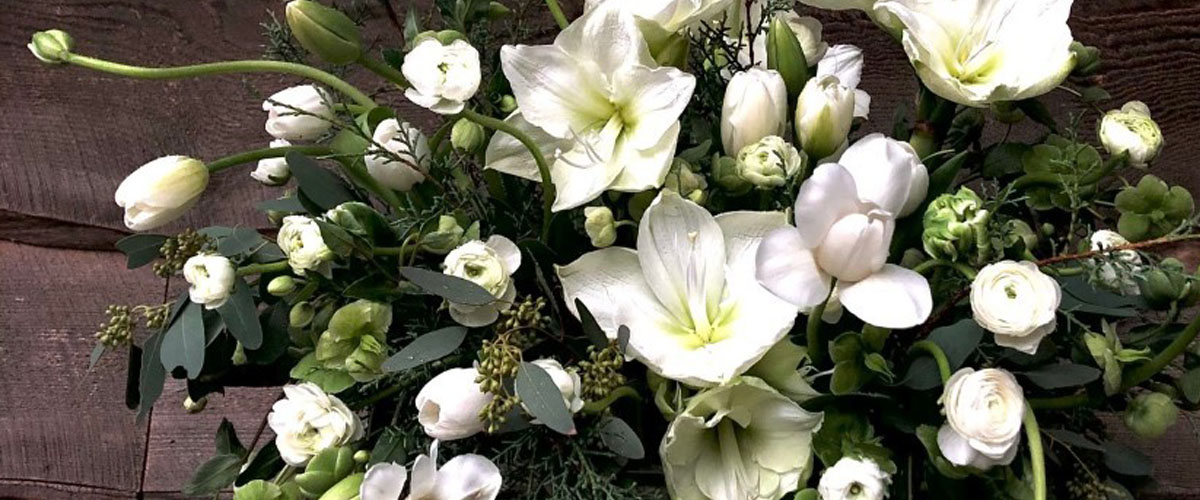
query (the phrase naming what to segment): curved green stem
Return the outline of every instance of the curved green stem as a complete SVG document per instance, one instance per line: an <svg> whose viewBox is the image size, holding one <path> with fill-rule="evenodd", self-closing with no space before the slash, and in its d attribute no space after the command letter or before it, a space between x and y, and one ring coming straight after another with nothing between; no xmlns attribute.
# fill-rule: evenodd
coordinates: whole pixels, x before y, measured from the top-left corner
<svg viewBox="0 0 1200 500"><path fill-rule="evenodd" d="M811 362L815 367L822 359L825 351L820 333L821 319L829 299L826 299L812 310L807 318L806 329L806 345Z"/></svg>
<svg viewBox="0 0 1200 500"><path fill-rule="evenodd" d="M1023 421L1030 451L1034 488L1034 500L1047 500L1047 482L1045 466L1045 459L1041 440L1039 427L1032 409L1026 408Z"/></svg>
<svg viewBox="0 0 1200 500"><path fill-rule="evenodd" d="M408 88L409 84L402 73L386 63L363 54L358 61L359 64L371 71L402 88Z"/></svg>
<svg viewBox="0 0 1200 500"><path fill-rule="evenodd" d="M404 205L395 191L383 185L366 171L365 167L362 163L360 158L351 159L345 158L341 158L336 163L349 178L381 199L396 211L400 211L404 209Z"/></svg>
<svg viewBox="0 0 1200 500"><path fill-rule="evenodd" d="M1121 389L1126 390L1139 384L1159 373L1176 358L1185 351L1188 346L1197 336L1200 331L1200 316L1198 316L1162 351L1153 358L1129 371L1126 370Z"/></svg>
<svg viewBox="0 0 1200 500"><path fill-rule="evenodd" d="M237 276L242 276L258 274L264 274L289 270L289 264L287 260L283 260L269 263L252 264L244 266L238 268L236 272Z"/></svg>
<svg viewBox="0 0 1200 500"><path fill-rule="evenodd" d="M569 24L560 6L556 0L546 0L547 6L560 29L565 29Z"/></svg>
<svg viewBox="0 0 1200 500"><path fill-rule="evenodd" d="M599 413L603 411L616 401L625 397L630 397L639 400L641 399L636 390L628 386L622 386L613 390L603 399L586 403L581 410L585 413L592 414Z"/></svg>
<svg viewBox="0 0 1200 500"><path fill-rule="evenodd" d="M306 65L279 61L257 60L240 60L161 68L149 68L122 64L72 53L62 56L64 62L81 67L132 78L153 80L176 79L235 73L271 72L291 74L307 78L323 84L349 97L358 104L372 108L377 106L373 99L355 87L334 75Z"/></svg>
<svg viewBox="0 0 1200 500"><path fill-rule="evenodd" d="M290 152L299 152L311 156L316 156L332 154L333 150L327 146L319 145L303 145L301 146L290 146L266 148L248 151L224 157L207 163L206 165L210 172L215 173L239 165L258 161L262 159L284 157Z"/></svg>
<svg viewBox="0 0 1200 500"><path fill-rule="evenodd" d="M524 132L501 120L480 114L468 109L462 112L460 116L488 128L511 135L524 145L532 155L539 171L543 192L543 216L541 238L544 242L548 239L555 191L550 174L550 167L546 160L541 153L539 146Z"/></svg>
<svg viewBox="0 0 1200 500"><path fill-rule="evenodd" d="M921 263L912 269L913 271L923 275L927 272L938 267L948 267L953 269L961 274L969 280L974 280L977 273L975 269L963 263L938 259L931 259Z"/></svg>
<svg viewBox="0 0 1200 500"><path fill-rule="evenodd" d="M921 350L926 352L932 356L937 364L939 370L939 374L943 385L950 379L951 373L948 360L944 352L939 345L932 341L928 340L922 340L913 344L911 350Z"/></svg>

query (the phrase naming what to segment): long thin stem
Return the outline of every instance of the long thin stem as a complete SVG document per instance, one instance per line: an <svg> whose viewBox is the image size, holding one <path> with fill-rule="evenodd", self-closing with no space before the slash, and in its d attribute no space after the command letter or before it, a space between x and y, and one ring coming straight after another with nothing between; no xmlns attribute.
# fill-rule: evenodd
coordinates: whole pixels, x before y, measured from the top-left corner
<svg viewBox="0 0 1200 500"><path fill-rule="evenodd" d="M560 29L565 29L569 24L557 0L546 0L547 6Z"/></svg>
<svg viewBox="0 0 1200 500"><path fill-rule="evenodd" d="M928 340L921 340L912 345L912 350L921 350L926 352L932 356L937 364L941 380L944 385L951 377L951 373L948 359L941 347L932 341Z"/></svg>
<svg viewBox="0 0 1200 500"><path fill-rule="evenodd" d="M371 71L402 88L409 88L409 83L402 73L384 62L370 57L364 54L358 61L359 64Z"/></svg>
<svg viewBox="0 0 1200 500"><path fill-rule="evenodd" d="M809 313L806 326L806 345L811 362L815 366L822 360L825 350L821 339L820 330L822 319L828 300L828 299L818 305Z"/></svg>
<svg viewBox="0 0 1200 500"><path fill-rule="evenodd" d="M224 157L207 163L207 168L213 173L246 163L256 162L263 159L283 157L290 152L299 152L311 156L316 156L332 154L333 150L327 146L319 145L304 145L300 146L290 146L266 148L248 151Z"/></svg>
<svg viewBox="0 0 1200 500"><path fill-rule="evenodd" d="M543 241L548 240L555 191L550 174L550 167L546 160L541 153L539 146L528 135L504 121L483 115L468 109L463 111L460 116L488 128L511 135L524 145L532 155L539 171L543 192L543 216L541 236Z"/></svg>
<svg viewBox="0 0 1200 500"><path fill-rule="evenodd" d="M604 398L599 400L586 403L581 410L585 413L594 414L602 412L618 400L625 397L629 397L640 400L640 397L634 388L627 386L622 386L613 390Z"/></svg>
<svg viewBox="0 0 1200 500"><path fill-rule="evenodd" d="M239 276L243 276L257 274L264 274L282 271L289 269L289 264L287 260L277 261L278 262L253 264L243 266L237 269L236 274Z"/></svg>
<svg viewBox="0 0 1200 500"><path fill-rule="evenodd" d="M1047 500L1047 482L1045 466L1045 459L1041 440L1039 427L1032 409L1026 408L1023 421L1030 451L1031 465L1034 487L1034 500Z"/></svg>
<svg viewBox="0 0 1200 500"><path fill-rule="evenodd" d="M958 272L968 279L973 280L978 272L975 269L963 263L944 260L942 259L931 259L921 263L912 269L915 272L922 274L937 267L950 267Z"/></svg>

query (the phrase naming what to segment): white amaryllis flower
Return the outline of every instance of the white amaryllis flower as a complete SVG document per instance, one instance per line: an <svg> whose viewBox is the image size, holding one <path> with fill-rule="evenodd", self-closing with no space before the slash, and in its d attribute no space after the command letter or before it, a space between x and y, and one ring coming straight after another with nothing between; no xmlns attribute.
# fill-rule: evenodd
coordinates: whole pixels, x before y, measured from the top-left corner
<svg viewBox="0 0 1200 500"><path fill-rule="evenodd" d="M851 45L837 45L830 48L817 65L817 75L807 82L798 99L794 123L797 139L803 149L815 159L826 158L841 150L845 144L854 118L868 118L871 98L865 91L857 88L861 80L863 61L861 49Z"/></svg>
<svg viewBox="0 0 1200 500"><path fill-rule="evenodd" d="M290 179L291 175L290 169L284 157L275 157L273 158L265 158L258 161L256 168L250 175L255 180L267 186L279 186L284 184ZM277 139L269 142L269 147L276 148L291 146L289 141L282 139Z"/></svg>
<svg viewBox="0 0 1200 500"><path fill-rule="evenodd" d="M671 33L677 32L703 21L713 20L721 15L735 0L585 0L585 13L589 12L602 5L615 5L641 19L653 23L666 32Z"/></svg>
<svg viewBox="0 0 1200 500"><path fill-rule="evenodd" d="M385 187L400 191L409 191L416 184L425 180L424 172L431 157L427 138L420 130L406 122L400 122L394 118L381 121L373 133L373 142L383 147L388 153L381 152L375 147L365 155L365 162L368 173Z"/></svg>
<svg viewBox="0 0 1200 500"><path fill-rule="evenodd" d="M271 95L262 105L263 110L268 112L268 118L265 127L267 132L273 137L290 141L307 141L316 139L327 132L332 126L333 113L330 106L331 102L329 94L323 89L314 85L302 85L288 88Z"/></svg>
<svg viewBox="0 0 1200 500"><path fill-rule="evenodd" d="M236 276L236 269L233 263L227 258L221 255L213 253L202 253L191 257L184 263L183 274L189 285L189 297L192 302L203 305L207 309L216 309L223 305L228 299L233 287Z"/></svg>
<svg viewBox="0 0 1200 500"><path fill-rule="evenodd" d="M629 327L629 353L664 377L699 387L725 383L747 370L788 332L798 309L763 289L754 278L754 256L763 235L786 224L782 212L730 212L714 217L704 209L669 190L663 190L645 212L639 227L637 250L613 247L592 252L557 270L569 309L576 314L575 300L583 301L610 338L616 338L619 326Z"/></svg>
<svg viewBox="0 0 1200 500"><path fill-rule="evenodd" d="M798 193L794 212L795 226L778 229L767 235L757 253L757 274L759 281L776 295L804 309L818 305L830 295L833 279L837 279L840 302L844 308L869 324L886 328L909 328L924 322L932 310L932 297L928 282L919 274L896 265L886 263L897 217L914 208L925 196L928 186L928 174L912 149L897 141L875 134L862 139L847 150L838 163L828 163L817 168Z"/></svg>
<svg viewBox="0 0 1200 500"><path fill-rule="evenodd" d="M943 1L915 0L886 0L875 3L875 11L889 13L902 27L902 43L921 81L934 93L953 102L967 106L985 107L994 102L1018 101L1039 96L1057 87L1073 69L1076 59L1070 48L1073 38L1067 22L1073 0L965 0Z"/></svg>
<svg viewBox="0 0 1200 500"><path fill-rule="evenodd" d="M521 265L521 253L517 246L508 238L498 235L493 235L486 241L474 240L464 243L447 254L443 262L444 273L474 282L492 294L497 300L491 303L477 306L451 303L449 309L451 317L457 322L465 326L474 327L485 326L495 321L501 311L509 310L516 295L516 288L510 277Z"/></svg>
<svg viewBox="0 0 1200 500"><path fill-rule="evenodd" d="M751 68L734 75L727 85L724 97L721 120L721 137L726 156L736 156L744 148L768 136L782 136L787 127L788 99L786 85L781 75L773 70Z"/></svg>
<svg viewBox="0 0 1200 500"><path fill-rule="evenodd" d="M672 162L680 129L679 119L695 87L695 78L671 67L657 67L631 14L607 1L576 20L559 34L552 45L502 47L501 62L520 109L505 121L530 135L547 159L553 159L549 174L558 194L553 209L559 211L583 205L605 191L638 192L661 186ZM486 152L486 167L532 180L541 179L535 164L523 145L510 135L496 132Z"/></svg>
<svg viewBox="0 0 1200 500"><path fill-rule="evenodd" d="M268 418L268 424L276 435L275 442L281 457L289 466L302 467L315 455L327 448L341 446L359 439L363 436L363 427L358 417L337 397L327 394L313 383L306 382L300 384L283 386L285 397L274 404Z"/></svg>
<svg viewBox="0 0 1200 500"><path fill-rule="evenodd" d="M1099 128L1099 137L1106 150L1113 155L1128 153L1131 166L1145 167L1159 155L1165 142L1161 130L1156 122L1152 119L1150 110L1146 104L1140 101L1127 102L1120 110L1112 110L1105 114Z"/></svg>
<svg viewBox="0 0 1200 500"><path fill-rule="evenodd" d="M116 190L114 197L116 204L124 209L124 224L133 231L144 231L162 226L176 219L194 205L204 191L209 180L208 168L198 160L182 156L166 156L154 160L140 167L123 180Z"/></svg>
<svg viewBox="0 0 1200 500"><path fill-rule="evenodd" d="M693 397L686 408L671 422L659 449L670 497L682 500L776 500L797 489L812 470L811 439L822 423L822 414L808 412L758 378L741 376L735 383L712 388Z"/></svg>
<svg viewBox="0 0 1200 500"><path fill-rule="evenodd" d="M1056 329L1056 312L1061 301L1061 290L1057 281L1041 272L1037 265L1031 262L1002 261L987 266L980 270L971 285L970 300L974 319L983 328L995 334L996 345L1012 348L1030 354L1036 353L1041 340Z"/></svg>
<svg viewBox="0 0 1200 500"><path fill-rule="evenodd" d="M954 374L946 383L943 394L940 399L947 421L939 430L937 439L939 447L944 457L953 464L985 470L997 465L1009 465L1017 453L1024 414L1026 410L1023 391L1011 373L1001 369L985 369L977 371L971 368L963 368Z"/></svg>
<svg viewBox="0 0 1200 500"><path fill-rule="evenodd" d="M414 103L443 115L460 113L464 109L465 103L475 95L481 81L479 53L468 41L459 39L445 45L435 37L430 37L418 42L404 58L401 69L410 86L405 92L405 96Z"/></svg>
<svg viewBox="0 0 1200 500"><path fill-rule="evenodd" d="M466 438L483 431L485 425L480 419L480 411L494 398L491 394L482 391L476 380L479 374L475 368L457 368L444 371L433 378L420 390L415 400L418 411L418 419L426 434L436 439L451 440Z"/></svg>
<svg viewBox="0 0 1200 500"><path fill-rule="evenodd" d="M287 257L290 266L296 274L303 276L309 271L314 271L324 276L328 276L331 271L331 261L334 255L324 241L320 228L314 220L306 216L294 215L285 217L277 238L277 243L281 250Z"/></svg>
<svg viewBox="0 0 1200 500"><path fill-rule="evenodd" d="M1129 276L1121 276L1116 268L1117 264L1099 259L1093 259L1093 262L1098 264L1098 273L1096 277L1100 285L1127 296L1135 296L1140 294L1140 289L1136 280ZM1115 231L1107 230L1100 230L1093 233L1090 239L1090 250L1095 251L1102 251L1130 244L1128 240ZM1119 250L1111 253L1109 257L1132 267L1140 265L1142 261L1141 257L1136 250Z"/></svg>
<svg viewBox="0 0 1200 500"><path fill-rule="evenodd" d="M437 467L439 442L435 440L431 445L429 455L419 455L413 465L412 480L407 500L494 500L498 496L502 483L502 476L497 466L487 458L476 454L465 454L454 457L441 467ZM360 500L399 500L407 479L407 471L404 466L392 463L377 463L368 468L359 490Z"/></svg>
<svg viewBox="0 0 1200 500"><path fill-rule="evenodd" d="M576 413L581 410L584 405L582 397L582 385L581 378L574 369L569 370L564 368L559 362L553 359L546 358L536 360L531 363L543 369L551 378L562 395L565 405L572 414ZM536 424L541 422L535 420L531 421Z"/></svg>
<svg viewBox="0 0 1200 500"><path fill-rule="evenodd" d="M883 471L875 461L865 458L861 459L845 456L823 472L818 484L818 492L822 500L882 500L888 495L888 486L891 482L890 475Z"/></svg>

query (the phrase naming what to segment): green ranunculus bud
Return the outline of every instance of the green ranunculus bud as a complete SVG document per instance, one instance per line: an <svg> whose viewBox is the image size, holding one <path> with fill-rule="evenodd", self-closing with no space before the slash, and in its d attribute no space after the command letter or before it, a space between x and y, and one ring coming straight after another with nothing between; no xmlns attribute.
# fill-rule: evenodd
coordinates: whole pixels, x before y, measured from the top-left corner
<svg viewBox="0 0 1200 500"><path fill-rule="evenodd" d="M320 496L318 500L358 500L361 486L365 475L364 473L355 473L344 478L333 486L326 490L324 494Z"/></svg>
<svg viewBox="0 0 1200 500"><path fill-rule="evenodd" d="M737 160L738 175L747 182L761 190L767 190L783 186L792 178L802 173L808 157L779 136L767 136L752 144L746 146L739 152Z"/></svg>
<svg viewBox="0 0 1200 500"><path fill-rule="evenodd" d="M485 132L482 126L472 121L464 119L460 119L453 126L451 132L451 142L454 148L466 152L472 152L476 150L484 144L485 136Z"/></svg>
<svg viewBox="0 0 1200 500"><path fill-rule="evenodd" d="M957 193L940 195L930 204L925 213L923 221L924 227L922 238L925 251L934 258L954 261L971 259L976 262L985 262L991 252L987 226L991 216L983 206L983 201L973 190L963 186Z"/></svg>
<svg viewBox="0 0 1200 500"><path fill-rule="evenodd" d="M713 176L717 185L727 192L735 196L747 193L754 186L740 176L739 169L738 160L734 158L725 156L714 156L713 165Z"/></svg>
<svg viewBox="0 0 1200 500"><path fill-rule="evenodd" d="M303 328L311 324L316 313L315 309L312 304L306 301L302 301L293 305L289 313L289 325L294 328Z"/></svg>
<svg viewBox="0 0 1200 500"><path fill-rule="evenodd" d="M1122 417L1123 421L1128 428L1140 437L1147 439L1153 439L1161 436L1176 423L1179 411L1170 397L1161 393L1153 392L1140 395L1130 402Z"/></svg>
<svg viewBox="0 0 1200 500"><path fill-rule="evenodd" d="M663 184L663 189L669 189L678 193L683 197L695 203L702 205L707 201L707 182L702 174L696 173L689 162L681 158L676 158Z"/></svg>
<svg viewBox="0 0 1200 500"><path fill-rule="evenodd" d="M450 215L443 215L439 217L437 229L434 231L422 236L420 242L421 249L427 252L439 255L445 255L461 244L464 240L465 231L459 224L456 218Z"/></svg>
<svg viewBox="0 0 1200 500"><path fill-rule="evenodd" d="M270 295L277 297L281 297L292 293L296 288L296 281L290 276L277 276L269 282L267 288Z"/></svg>
<svg viewBox="0 0 1200 500"><path fill-rule="evenodd" d="M1118 221L1118 232L1133 243L1161 237L1170 233L1192 216L1194 209L1194 201L1190 192L1179 186L1169 186L1155 175L1145 175L1137 185L1124 188L1115 198L1115 204L1121 215Z"/></svg>
<svg viewBox="0 0 1200 500"><path fill-rule="evenodd" d="M1075 65L1072 74L1076 76L1086 77L1094 74L1101 68L1101 55L1100 50L1096 47L1090 46L1086 46L1078 42L1072 42L1069 49L1075 54Z"/></svg>
<svg viewBox="0 0 1200 500"><path fill-rule="evenodd" d="M350 474L357 464L353 459L354 451L348 447L325 448L312 458L307 465L304 472L296 476L293 480L300 487L301 493L310 498L318 498Z"/></svg>
<svg viewBox="0 0 1200 500"><path fill-rule="evenodd" d="M254 480L242 486L235 488L233 500L281 500L285 498L283 493L280 487L274 483L263 480Z"/></svg>
<svg viewBox="0 0 1200 500"><path fill-rule="evenodd" d="M206 407L208 402L207 397L202 397L198 400L194 400L190 397L186 397L182 405L186 412L190 414L197 414L203 411Z"/></svg>
<svg viewBox="0 0 1200 500"><path fill-rule="evenodd" d="M347 16L339 10L321 4L313 0L292 0L286 5L286 19L292 33L304 48L330 63L339 65L352 63L358 60L362 53L362 41L359 27Z"/></svg>
<svg viewBox="0 0 1200 500"><path fill-rule="evenodd" d="M585 222L584 225L586 234L590 237L592 245L598 248L605 248L615 243L617 236L615 221L612 211L608 208L604 206L584 207Z"/></svg>
<svg viewBox="0 0 1200 500"><path fill-rule="evenodd" d="M510 95L504 95L501 99L499 104L499 108L502 112L507 113L511 113L517 109L517 103L514 96Z"/></svg>
<svg viewBox="0 0 1200 500"><path fill-rule="evenodd" d="M31 41L27 46L31 53L41 61L50 64L63 64L74 48L74 42L72 37L64 31L54 29L35 33L32 37Z"/></svg>
<svg viewBox="0 0 1200 500"><path fill-rule="evenodd" d="M1126 103L1120 110L1113 110L1106 113L1102 120L1098 131L1100 140L1108 152L1113 155L1127 154L1130 166L1145 167L1157 157L1163 148L1165 141L1160 128L1152 118L1148 106L1139 100Z"/></svg>
<svg viewBox="0 0 1200 500"><path fill-rule="evenodd" d="M773 15L769 25L766 47L768 68L776 71L782 76L786 86L789 102L794 102L804 88L811 75L809 71L810 63L816 63L806 59L804 49L796 34L788 23L785 14Z"/></svg>

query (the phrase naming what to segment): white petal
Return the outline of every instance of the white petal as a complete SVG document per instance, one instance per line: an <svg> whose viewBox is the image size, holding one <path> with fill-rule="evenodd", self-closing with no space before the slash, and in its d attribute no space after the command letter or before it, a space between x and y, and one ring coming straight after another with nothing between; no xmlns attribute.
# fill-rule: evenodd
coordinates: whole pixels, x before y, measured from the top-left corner
<svg viewBox="0 0 1200 500"><path fill-rule="evenodd" d="M932 298L928 281L920 274L896 265L887 264L878 272L861 281L843 286L839 282L840 300L845 308L868 324L885 328L901 329L914 327L924 322L929 316L932 310Z"/></svg>
<svg viewBox="0 0 1200 500"><path fill-rule="evenodd" d="M853 117L858 118L869 119L870 107L872 100L870 94L861 89L855 89L855 95Z"/></svg>
<svg viewBox="0 0 1200 500"><path fill-rule="evenodd" d="M671 322L670 315L659 303L653 292L645 282L636 253L629 248L611 247L586 254L570 264L556 268L563 290L563 294L569 311L578 317L575 300L582 301L611 340L615 339L619 327L626 324L627 318L636 317L651 322Z"/></svg>
<svg viewBox="0 0 1200 500"><path fill-rule="evenodd" d="M559 138L570 138L573 132L581 131L597 121L607 119L612 109L606 91L597 86L598 78L576 60L555 46L535 46L517 45L501 47L501 60L504 73L509 80L522 114L528 122Z"/></svg>
<svg viewBox="0 0 1200 500"><path fill-rule="evenodd" d="M573 57L588 61L595 65L600 72L607 76L611 76L620 68L635 64L653 65L653 59L632 14L612 1L602 3L573 22L556 37L554 45Z"/></svg>
<svg viewBox="0 0 1200 500"><path fill-rule="evenodd" d="M659 143L647 149L637 150L631 147L624 147L619 149L616 154L616 162L623 167L620 174L613 180L607 189L624 192L639 192L660 187L669 171L675 152L681 124L677 121L662 135Z"/></svg>
<svg viewBox="0 0 1200 500"><path fill-rule="evenodd" d="M438 441L435 440L431 447L431 451L432 457L424 454L420 455L415 459L412 470L410 490L409 494L407 498L427 498L435 490L438 477L436 460Z"/></svg>
<svg viewBox="0 0 1200 500"><path fill-rule="evenodd" d="M505 263L505 267L510 275L519 269L521 262L521 253L516 244L509 239L501 235L493 235L485 242L486 246L492 249Z"/></svg>
<svg viewBox="0 0 1200 500"><path fill-rule="evenodd" d="M646 282L664 306L684 325L692 325L697 328L706 328L711 318L715 318L723 294L725 274L726 254L723 233L713 217L707 210L669 190L663 190L646 211L639 226L637 253Z"/></svg>
<svg viewBox="0 0 1200 500"><path fill-rule="evenodd" d="M804 247L813 248L819 245L832 225L845 215L863 212L863 206L859 199L855 180L847 170L838 164L825 164L817 168L812 175L801 187L796 199L794 214L795 223Z"/></svg>
<svg viewBox="0 0 1200 500"><path fill-rule="evenodd" d="M559 158L551 167L551 178L557 194L552 208L555 212L576 208L593 200L612 184L620 175L624 171L623 166L615 162L608 162L579 166L573 164L565 158Z"/></svg>
<svg viewBox="0 0 1200 500"><path fill-rule="evenodd" d="M512 136L501 132L497 132L492 136L485 153L485 167L537 182L541 180L539 171L532 155L526 146ZM550 135L526 121L518 110L508 116L504 121L528 135L536 144L544 159L552 162L558 150L571 148L574 141L567 139L560 139Z"/></svg>
<svg viewBox="0 0 1200 500"><path fill-rule="evenodd" d="M924 199L928 189L928 172L910 145L887 137L881 134L871 134L854 143L843 153L838 162L853 177L859 198L873 203L898 217L911 213Z"/></svg>
<svg viewBox="0 0 1200 500"><path fill-rule="evenodd" d="M817 77L832 75L838 77L840 83L844 86L855 90L860 83L863 65L863 55L861 49L853 45L834 45L828 49L826 53L817 66Z"/></svg>
<svg viewBox="0 0 1200 500"><path fill-rule="evenodd" d="M939 430L937 438L938 444L943 456L950 462L955 465L964 466L971 464L980 455L970 445L966 439L955 431L948 424L944 424Z"/></svg>
<svg viewBox="0 0 1200 500"><path fill-rule="evenodd" d="M754 274L758 249L763 239L770 233L777 229L788 228L786 217L783 212L764 212L736 211L716 215L715 220L721 229L724 237L728 273L750 275Z"/></svg>
<svg viewBox="0 0 1200 500"><path fill-rule="evenodd" d="M636 149L647 149L662 142L662 137L672 128L677 126L681 114L691 98L695 83L695 78L673 67L666 67L651 69L640 65L617 73L617 78L614 84L618 94L614 97L615 101L622 104L621 112L624 120L632 127L626 131L627 139Z"/></svg>
<svg viewBox="0 0 1200 500"><path fill-rule="evenodd" d="M474 454L467 454L457 456L450 460L439 469L437 473L438 478L434 498L446 500L493 500L497 497L502 481L501 473L494 463L482 456Z"/></svg>
<svg viewBox="0 0 1200 500"><path fill-rule="evenodd" d="M785 227L773 231L766 236L756 252L756 276L760 284L777 296L799 307L810 308L824 301L830 292L831 278L817 267L812 251L805 247L798 231Z"/></svg>
<svg viewBox="0 0 1200 500"><path fill-rule="evenodd" d="M407 479L407 470L404 466L391 463L376 463L367 470L360 487L360 494L361 500L398 500L400 496Z"/></svg>

